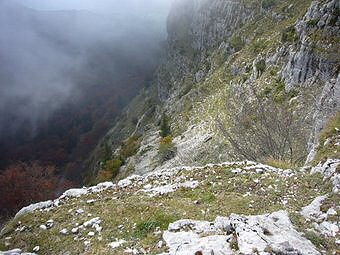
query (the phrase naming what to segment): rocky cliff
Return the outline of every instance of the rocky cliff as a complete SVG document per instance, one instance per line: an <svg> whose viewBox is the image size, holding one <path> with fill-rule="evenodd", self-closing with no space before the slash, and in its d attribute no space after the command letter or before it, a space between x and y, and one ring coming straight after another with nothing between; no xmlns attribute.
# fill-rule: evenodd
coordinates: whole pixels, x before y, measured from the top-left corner
<svg viewBox="0 0 340 255"><path fill-rule="evenodd" d="M168 19L168 39L162 62L149 89L143 91L126 110L122 117L98 147L90 161L91 168L96 172L100 163L117 155L124 140L134 135L139 145L134 152L123 159L124 163L119 175L127 175L132 172L143 173L164 167L172 167L184 164L201 164L231 160L249 159L263 162L280 161L288 163L292 166L301 166L306 162L311 163L317 151L319 135L327 120L339 111L339 1L264 1L260 4L256 1L199 1L188 0L175 2ZM162 140L159 134L159 125L164 114L168 118L173 154L165 160L160 159L159 150Z"/></svg>
<svg viewBox="0 0 340 255"><path fill-rule="evenodd" d="M116 183L106 182L87 188L69 190L56 200L33 205L22 210L2 229L0 243L4 250L19 248L41 254L196 254L337 254L339 242L339 160L340 98L339 57L340 33L339 2L335 0L320 1L230 0L182 0L175 2L168 19L168 40L164 50L162 62L149 85L133 100L112 129L102 140L87 163L90 167L87 182L94 183L114 179Z"/></svg>

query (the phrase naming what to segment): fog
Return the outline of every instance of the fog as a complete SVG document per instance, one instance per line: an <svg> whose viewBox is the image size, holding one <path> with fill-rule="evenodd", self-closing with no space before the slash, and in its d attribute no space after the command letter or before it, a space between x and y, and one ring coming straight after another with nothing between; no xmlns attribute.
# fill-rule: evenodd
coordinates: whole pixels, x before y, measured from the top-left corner
<svg viewBox="0 0 340 255"><path fill-rule="evenodd" d="M75 102L86 93L86 89L96 84L96 76L109 73L108 77L118 77L131 68L141 68L146 65L152 64L160 48L160 43L166 38L165 23L171 0L24 0L0 0L0 139L11 136L15 136L23 126L30 129L33 135L40 124L47 121L51 114L66 103Z"/></svg>

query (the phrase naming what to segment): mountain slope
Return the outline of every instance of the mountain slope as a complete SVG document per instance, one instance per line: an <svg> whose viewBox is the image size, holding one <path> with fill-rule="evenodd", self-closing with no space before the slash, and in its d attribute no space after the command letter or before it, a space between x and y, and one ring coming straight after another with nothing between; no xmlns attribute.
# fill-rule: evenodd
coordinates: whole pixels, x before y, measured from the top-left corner
<svg viewBox="0 0 340 255"><path fill-rule="evenodd" d="M264 162L275 162L293 166L300 166L311 161L314 156L319 134L327 119L339 111L339 21L339 7L337 1L318 2L304 1L264 1L262 8L257 1L209 1L176 1L168 19L168 29L169 37L163 59L150 89L141 92L125 111L121 119L111 131L106 135L89 160L90 179L108 160L120 157L119 148L129 136L137 139L139 146L127 159L123 158L124 164L120 171L121 177L133 172L143 173L164 167L226 161L230 160L249 159ZM161 144L163 140L159 134L159 123L166 114L171 132L168 147L175 152L170 158L162 159Z"/></svg>
<svg viewBox="0 0 340 255"><path fill-rule="evenodd" d="M18 248L43 254L149 254L176 255L275 254L337 254L339 242L339 101L339 51L340 26L338 1L269 1L180 0L175 2L168 20L168 39L162 62L148 88L144 89L129 105L115 125L100 142L87 163L89 170L86 182L97 186L66 191L59 199L32 205L23 209L2 230L0 240L3 250ZM102 181L114 179L116 183Z"/></svg>

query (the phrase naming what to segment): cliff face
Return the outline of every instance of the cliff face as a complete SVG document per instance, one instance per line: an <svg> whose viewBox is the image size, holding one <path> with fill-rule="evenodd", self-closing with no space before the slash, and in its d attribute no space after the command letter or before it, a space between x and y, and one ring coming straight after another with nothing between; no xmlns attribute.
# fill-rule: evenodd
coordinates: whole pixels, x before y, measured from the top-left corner
<svg viewBox="0 0 340 255"><path fill-rule="evenodd" d="M339 112L339 3L335 1L263 1L261 5L256 1L202 1L187 0L175 2L168 19L168 39L162 61L149 88L141 93L126 110L121 119L104 139L91 158L91 167L97 172L108 158L121 157L122 141L134 135L137 145L133 153L124 159L118 176L125 176L133 172L141 174L159 168L172 167L184 164L201 164L236 159L249 159L266 162L273 161L285 162L292 166L303 165L305 161L311 162L317 150L318 137L328 118ZM165 159L161 159L163 138L159 134L161 120L165 113L168 119L170 142L165 146L169 153Z"/></svg>
<svg viewBox="0 0 340 255"><path fill-rule="evenodd" d="M282 75L287 90L297 87L316 87L320 91L317 96L314 106L313 126L308 147L309 153L307 160L308 164L312 160L315 155L315 150L318 143L318 136L327 119L339 110L340 98L339 53L340 55L339 44L340 33L339 28L339 1L329 1L326 3L321 3L316 1L312 3L304 17L295 24L295 27L298 39L298 43L296 47L289 47L288 52L289 56L287 62L282 70Z"/></svg>
<svg viewBox="0 0 340 255"><path fill-rule="evenodd" d="M253 18L255 11L238 1L228 1L218 0L210 1L198 0L199 1L188 0L175 2L168 18L168 35L167 48L163 62L158 73L158 85L159 97L163 102L174 93L179 90L184 76L190 76L196 82L200 82L205 76L209 72L211 64L209 58L210 52L218 47L224 48L225 54L229 54L233 51L226 45L222 42L234 33L236 29L240 27L245 23Z"/></svg>

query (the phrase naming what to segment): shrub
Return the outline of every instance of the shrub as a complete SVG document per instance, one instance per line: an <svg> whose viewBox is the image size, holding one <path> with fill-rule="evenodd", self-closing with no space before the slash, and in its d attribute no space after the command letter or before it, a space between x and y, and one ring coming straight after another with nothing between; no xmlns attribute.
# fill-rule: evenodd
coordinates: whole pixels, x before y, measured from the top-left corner
<svg viewBox="0 0 340 255"><path fill-rule="evenodd" d="M112 179L113 177L113 173L111 171L104 169L99 171L96 177L96 183L98 183L108 181Z"/></svg>
<svg viewBox="0 0 340 255"><path fill-rule="evenodd" d="M318 24L319 20L320 19L312 19L308 21L307 20L307 25L310 26L316 26Z"/></svg>
<svg viewBox="0 0 340 255"><path fill-rule="evenodd" d="M266 43L264 39L259 39L255 41L251 44L251 48L250 46L252 52L257 55L258 54L263 51L266 47Z"/></svg>
<svg viewBox="0 0 340 255"><path fill-rule="evenodd" d="M170 135L171 133L171 129L169 123L169 119L166 114L163 114L162 119L161 117L160 128L160 136L162 137L166 137Z"/></svg>
<svg viewBox="0 0 340 255"><path fill-rule="evenodd" d="M267 9L268 9L274 6L277 1L278 0L263 0L262 4L262 8Z"/></svg>
<svg viewBox="0 0 340 255"><path fill-rule="evenodd" d="M172 141L172 137L170 136L165 136L167 137L163 137L160 141L159 150L159 157L161 162L165 162L165 161L169 160L174 157L176 153L176 149Z"/></svg>
<svg viewBox="0 0 340 255"><path fill-rule="evenodd" d="M151 219L150 219L137 223L136 228L134 235L139 238L145 238L148 234L154 232L158 227L161 231L167 229L168 225L173 222L177 220L177 218L171 215L169 215L162 213L158 213Z"/></svg>
<svg viewBox="0 0 340 255"><path fill-rule="evenodd" d="M117 176L117 175L119 172L119 170L122 165L122 161L119 159L116 158L109 160L104 163L104 165L103 169L105 169L107 171L111 172L113 177Z"/></svg>
<svg viewBox="0 0 340 255"><path fill-rule="evenodd" d="M259 60L258 62L256 62L255 66L259 74L261 74L265 71L266 67L266 64L264 59Z"/></svg>
<svg viewBox="0 0 340 255"><path fill-rule="evenodd" d="M318 161L325 160L328 158L338 158L340 157L340 153L338 149L336 144L337 142L337 136L339 132L340 126L340 112L337 112L335 115L328 120L320 134L319 144L317 148L316 149L316 154L313 163L316 164L320 162Z"/></svg>
<svg viewBox="0 0 340 255"><path fill-rule="evenodd" d="M238 159L245 159L257 161L265 161L269 158L277 161L288 162L292 165L296 165L302 163L307 154L306 143L309 134L305 132L306 128L310 128L310 123L302 116L296 117L294 106L291 105L287 96L280 102L276 101L271 94L264 96L259 96L253 87L245 87L240 94L240 87L231 88L229 95L225 101L227 118L223 121L219 118L215 119L222 135L226 138L231 148L228 152L229 156ZM281 84L275 89L279 90L283 88Z"/></svg>
<svg viewBox="0 0 340 255"><path fill-rule="evenodd" d="M288 42L292 43L297 41L298 39L298 38L295 27L293 26L291 26L282 31L281 36L281 42L283 43Z"/></svg>
<svg viewBox="0 0 340 255"><path fill-rule="evenodd" d="M243 48L244 44L244 43L241 37L236 35L233 35L229 40L230 46L234 49L236 50L234 51L239 51Z"/></svg>
<svg viewBox="0 0 340 255"><path fill-rule="evenodd" d="M125 141L123 143L121 147L120 153L121 161L123 162L128 158L136 154L140 146L140 140L138 136L131 136Z"/></svg>

